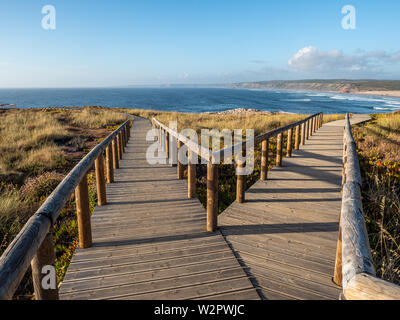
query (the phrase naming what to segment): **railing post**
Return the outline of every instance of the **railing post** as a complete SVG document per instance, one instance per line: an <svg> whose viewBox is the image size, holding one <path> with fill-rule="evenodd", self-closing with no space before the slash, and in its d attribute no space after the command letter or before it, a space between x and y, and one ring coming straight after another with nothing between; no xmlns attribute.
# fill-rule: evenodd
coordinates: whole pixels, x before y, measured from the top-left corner
<svg viewBox="0 0 400 320"><path fill-rule="evenodd" d="M126 139L124 129L123 127L120 132L121 132L122 150L124 154L125 151Z"/></svg>
<svg viewBox="0 0 400 320"><path fill-rule="evenodd" d="M119 149L119 159L122 159L123 153L123 146L122 137L121 130L118 134L118 139L119 145L118 143Z"/></svg>
<svg viewBox="0 0 400 320"><path fill-rule="evenodd" d="M317 118L315 117L313 117L312 128L312 132L315 133L316 131L316 124Z"/></svg>
<svg viewBox="0 0 400 320"><path fill-rule="evenodd" d="M55 252L53 237L50 231L46 236L43 241L31 262L32 274L35 297L36 300L57 300L59 299L57 283L57 279L55 269L55 263L56 259ZM43 288L42 280L45 275L50 275L51 270L42 268L47 266L52 266L54 273L54 279L50 279L45 283L53 286L54 290L51 287L47 289Z"/></svg>
<svg viewBox="0 0 400 320"><path fill-rule="evenodd" d="M306 125L304 121L301 126L301 145L305 145L305 127Z"/></svg>
<svg viewBox="0 0 400 320"><path fill-rule="evenodd" d="M107 183L111 183L114 182L113 162L113 158L112 143L111 143L107 146L106 151L106 169Z"/></svg>
<svg viewBox="0 0 400 320"><path fill-rule="evenodd" d="M207 166L207 232L214 232L217 228L218 222L217 224L218 210L218 164L212 164L211 159Z"/></svg>
<svg viewBox="0 0 400 320"><path fill-rule="evenodd" d="M314 121L315 123L314 118L313 116L311 119L310 134L310 136L312 136L314 131L314 128L313 130L314 126Z"/></svg>
<svg viewBox="0 0 400 320"><path fill-rule="evenodd" d="M267 140L263 140L261 145L262 149L261 154L261 175L260 179L264 181L267 180L268 170L268 159L269 139L265 139Z"/></svg>
<svg viewBox="0 0 400 320"><path fill-rule="evenodd" d="M123 139L122 138L123 144L123 150L125 153L125 148L127 143L126 134L126 126L124 126L121 131L121 132Z"/></svg>
<svg viewBox="0 0 400 320"><path fill-rule="evenodd" d="M170 148L169 139L169 134L170 133L166 132L165 140L166 148L166 159L169 159L169 152Z"/></svg>
<svg viewBox="0 0 400 320"><path fill-rule="evenodd" d="M112 146L113 164L113 169L118 169L119 167L119 158L118 141L118 135L115 135L114 139L112 141Z"/></svg>
<svg viewBox="0 0 400 320"><path fill-rule="evenodd" d="M320 116L320 127L324 126L323 125L323 113L321 113Z"/></svg>
<svg viewBox="0 0 400 320"><path fill-rule="evenodd" d="M161 150L164 151L165 151L165 133L164 129L161 129Z"/></svg>
<svg viewBox="0 0 400 320"><path fill-rule="evenodd" d="M116 138L117 152L118 162L122 157L121 145L120 141L120 139L121 141L120 136L118 132L116 135Z"/></svg>
<svg viewBox="0 0 400 320"><path fill-rule="evenodd" d="M282 165L282 142L283 134L281 133L280 132L277 136L277 143L276 160L276 166L281 167Z"/></svg>
<svg viewBox="0 0 400 320"><path fill-rule="evenodd" d="M177 166L177 171L178 179L183 179L184 177L184 171L183 164L181 162L180 155L179 157L179 152L182 146L182 141L178 140L178 143L177 147L178 151Z"/></svg>
<svg viewBox="0 0 400 320"><path fill-rule="evenodd" d="M121 145L122 149L121 147L123 154L125 151L125 144L126 144L124 132L123 128L120 132L121 136L121 140L122 146Z"/></svg>
<svg viewBox="0 0 400 320"><path fill-rule="evenodd" d="M92 238L91 229L90 214L87 179L87 175L85 175L82 180L76 188L75 191L76 202L77 216L78 225L79 241L80 248L89 248L92 244Z"/></svg>
<svg viewBox="0 0 400 320"><path fill-rule="evenodd" d="M291 157L292 155L292 142L293 130L291 127L288 131L287 144L287 157Z"/></svg>
<svg viewBox="0 0 400 320"><path fill-rule="evenodd" d="M96 182L97 192L97 196L98 200L97 202L99 206L102 206L107 204L106 195L106 190L104 174L104 161L103 156L101 153L95 161Z"/></svg>
<svg viewBox="0 0 400 320"><path fill-rule="evenodd" d="M295 148L293 149L298 150L299 150L300 140L300 125L298 125L297 127L296 125L295 136Z"/></svg>
<svg viewBox="0 0 400 320"><path fill-rule="evenodd" d="M335 267L334 273L333 282L339 286L342 286L342 239L341 224L341 220L340 218L337 246L336 252Z"/></svg>
<svg viewBox="0 0 400 320"><path fill-rule="evenodd" d="M160 150L163 151L163 132L161 126L159 129L159 138Z"/></svg>
<svg viewBox="0 0 400 320"><path fill-rule="evenodd" d="M171 155L170 164L171 162L171 167L176 167L178 162L178 154L177 149L178 151L177 144L177 138L176 138L173 136L171 136L170 147L171 152L170 157Z"/></svg>
<svg viewBox="0 0 400 320"><path fill-rule="evenodd" d="M243 170L246 164L246 152L244 148L242 151L242 156L243 160L238 158L237 164L238 168L237 180L236 197L236 201L239 203L243 203L245 200L245 191L246 179L246 175L243 174Z"/></svg>
<svg viewBox="0 0 400 320"><path fill-rule="evenodd" d="M192 151L190 150L187 152L189 153L188 156L189 161L188 164L188 198L195 198L196 196L196 164L192 163Z"/></svg>
<svg viewBox="0 0 400 320"><path fill-rule="evenodd" d="M306 121L306 126L305 130L306 132L305 137L307 141L309 138L309 120Z"/></svg>

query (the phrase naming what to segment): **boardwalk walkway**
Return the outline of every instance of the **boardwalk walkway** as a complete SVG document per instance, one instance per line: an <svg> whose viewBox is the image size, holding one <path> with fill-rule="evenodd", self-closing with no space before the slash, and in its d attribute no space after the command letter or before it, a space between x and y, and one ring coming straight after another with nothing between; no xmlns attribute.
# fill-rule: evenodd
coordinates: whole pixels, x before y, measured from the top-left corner
<svg viewBox="0 0 400 320"><path fill-rule="evenodd" d="M307 144L293 154L293 158L285 159L281 168L275 168L269 172L268 182L259 181L246 192L246 202L242 204L234 203L219 217L220 232L205 233L206 211L197 199L187 199L187 182L176 178L176 169L166 165L149 166L145 158L145 152L149 144L144 137L151 124L147 120L135 119L127 149L115 175L115 183L107 185L108 205L96 208L92 217L93 245L90 249L77 249L60 290L60 299L260 299L338 299L340 291L331 281L332 277L341 200L340 194L343 123L337 122L325 125L308 140ZM361 116L356 116L355 121L366 120Z"/></svg>
<svg viewBox="0 0 400 320"><path fill-rule="evenodd" d="M60 291L60 299L260 299L257 293L220 233L209 233L205 232L206 222L206 212L198 199L187 199L187 181L177 179L176 169L166 165L149 165L145 158L146 150L150 143L145 141L146 133L151 127L147 120L136 118L131 133L131 138L120 162L120 167L115 174L115 183L107 185L107 193L108 205L100 207L96 207L92 216L93 246L87 249L77 249L75 253Z"/></svg>
<svg viewBox="0 0 400 320"><path fill-rule="evenodd" d="M338 299L341 290L331 280L333 275L339 216L341 208L341 182L344 120L327 123L315 133L299 151L294 152L292 158L284 159L282 167L274 167L269 173L268 180L255 183L246 193L246 203L234 203L220 215L219 222L223 234L262 297L268 299ZM356 123L370 119L367 115L354 115L352 122Z"/></svg>

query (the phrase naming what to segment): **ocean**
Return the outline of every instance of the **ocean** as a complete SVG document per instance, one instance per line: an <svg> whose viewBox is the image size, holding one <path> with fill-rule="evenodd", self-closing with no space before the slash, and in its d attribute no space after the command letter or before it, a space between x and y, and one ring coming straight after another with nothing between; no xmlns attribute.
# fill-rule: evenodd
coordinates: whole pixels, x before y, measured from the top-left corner
<svg viewBox="0 0 400 320"><path fill-rule="evenodd" d="M352 112L357 113L385 113L400 110L400 98L315 92L297 92L241 89L215 88L88 88L74 89L0 89L0 104L16 104L16 108L43 107L82 106L93 105L108 107L116 107L150 109L169 111L192 112L196 113L222 111L238 108L251 108L268 111L280 111L292 113L309 114L321 112L328 114Z"/></svg>

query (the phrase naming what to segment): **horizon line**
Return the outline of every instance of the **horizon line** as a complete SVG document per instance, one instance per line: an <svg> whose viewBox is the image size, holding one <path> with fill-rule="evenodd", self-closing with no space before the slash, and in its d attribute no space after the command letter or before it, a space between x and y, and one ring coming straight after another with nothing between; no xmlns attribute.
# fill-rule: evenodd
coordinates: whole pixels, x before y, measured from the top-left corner
<svg viewBox="0 0 400 320"><path fill-rule="evenodd" d="M190 84L181 83L150 84L126 85L107 85L85 86L20 86L0 87L0 90L9 89L98 89L121 88L157 88L180 87L193 88L197 87L210 88L221 87L219 88L225 87L230 85L246 83L257 83L280 82L288 82L311 81L355 81L353 82L362 81L400 81L400 79L384 79L362 78L358 79L340 78L331 78L327 79L321 78L302 78L304 79L287 80L283 80L279 79L275 80L244 81L235 82L219 83L210 83L206 84L196 83L188 83Z"/></svg>

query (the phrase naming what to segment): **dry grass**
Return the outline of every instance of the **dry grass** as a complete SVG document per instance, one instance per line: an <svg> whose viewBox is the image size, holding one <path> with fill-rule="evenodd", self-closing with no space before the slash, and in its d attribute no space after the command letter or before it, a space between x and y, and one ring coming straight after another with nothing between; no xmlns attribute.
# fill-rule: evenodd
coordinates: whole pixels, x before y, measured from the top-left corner
<svg viewBox="0 0 400 320"><path fill-rule="evenodd" d="M394 114L382 114L373 116L374 119L362 126L362 130L357 131L359 140L362 144L362 148L368 157L379 157L380 160L384 162L398 162L400 157L400 113L396 113Z"/></svg>
<svg viewBox="0 0 400 320"><path fill-rule="evenodd" d="M37 149L30 150L21 160L16 168L16 169L24 171L34 172L42 172L46 169L51 169L62 166L65 162L65 158L64 154L59 147L53 144L49 144Z"/></svg>
<svg viewBox="0 0 400 320"><path fill-rule="evenodd" d="M27 150L38 147L57 140L61 140L68 136L68 133L64 126L54 117L44 112L33 111L29 110L19 110L11 112L7 112L0 116L0 154L8 151L21 149L22 150Z"/></svg>
<svg viewBox="0 0 400 320"><path fill-rule="evenodd" d="M353 131L358 144L360 161L363 177L363 185L362 192L364 212L367 224L371 248L378 275L383 278L400 285L400 160L400 114L383 114L381 115L373 115L373 120L357 127Z"/></svg>
<svg viewBox="0 0 400 320"><path fill-rule="evenodd" d="M323 119L323 123L327 123L333 121L345 119L345 115L343 114L324 114Z"/></svg>
<svg viewBox="0 0 400 320"><path fill-rule="evenodd" d="M106 128L107 126L111 126L122 123L126 120L126 117L122 114L118 112L96 108L86 108L81 111L76 111L71 113L70 118L71 116L71 123L76 126L88 128Z"/></svg>
<svg viewBox="0 0 400 320"><path fill-rule="evenodd" d="M18 111L7 112L0 115L0 174L5 175L15 171L21 171L26 172L33 168L42 168L44 169L53 167L57 163L62 162L64 157L61 151L56 147L55 142L68 138L69 134L65 127L54 117L44 112L29 110L16 110Z"/></svg>
<svg viewBox="0 0 400 320"><path fill-rule="evenodd" d="M12 189L10 190L5 190L1 193L0 194L0 223L2 224L6 222L11 217L15 216L21 210L22 202L23 202L20 198L20 196L16 189Z"/></svg>
<svg viewBox="0 0 400 320"><path fill-rule="evenodd" d="M33 109L0 111L0 254L4 251L26 222L39 206L60 182L66 172L96 143L110 132L113 127L125 121L126 117L117 112L98 108L70 109ZM54 230L56 242L57 268L65 268L76 245L76 220L74 207L70 205L68 221L64 221L66 214L64 209ZM28 271L15 295L30 296L32 289L31 276ZM95 203L92 189L90 204ZM80 147L75 146L77 140ZM92 180L90 186L94 185Z"/></svg>

